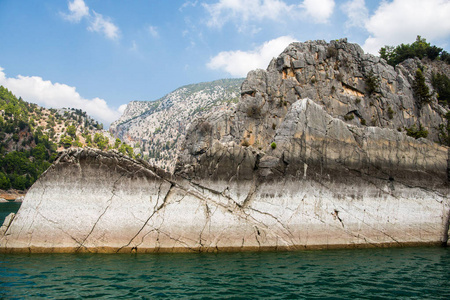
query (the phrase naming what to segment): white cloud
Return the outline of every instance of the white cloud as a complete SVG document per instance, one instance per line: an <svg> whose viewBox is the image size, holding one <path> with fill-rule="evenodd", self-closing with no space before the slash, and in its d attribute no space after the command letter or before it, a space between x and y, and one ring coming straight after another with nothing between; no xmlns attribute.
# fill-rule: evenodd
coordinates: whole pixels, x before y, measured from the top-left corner
<svg viewBox="0 0 450 300"><path fill-rule="evenodd" d="M72 2L68 2L68 6L70 13L68 14L64 14L64 17L68 20L76 23L80 22L83 17L89 16L89 9L86 5L83 0L75 0Z"/></svg>
<svg viewBox="0 0 450 300"><path fill-rule="evenodd" d="M183 4L179 9L179 11L182 11L186 8L190 6L192 7L196 7L198 3L198 0L194 0L196 1L187 1L184 3Z"/></svg>
<svg viewBox="0 0 450 300"><path fill-rule="evenodd" d="M284 1L278 0L220 0L216 3L212 4L203 4L203 6L208 12L211 18L207 21L208 26L220 28L226 23L230 21L244 23L250 21L257 20L259 21L264 19L279 20L283 19L288 16L292 16L298 14L300 6L298 5L287 5Z"/></svg>
<svg viewBox="0 0 450 300"><path fill-rule="evenodd" d="M210 17L206 24L211 27L221 28L225 23L234 22L241 29L246 26L248 22L254 21L273 20L271 21L283 22L288 18L301 18L306 15L315 23L326 23L332 14L334 9L335 4L334 0L305 0L300 4L288 4L283 0L219 0L215 3L211 4L202 4L209 14Z"/></svg>
<svg viewBox="0 0 450 300"><path fill-rule="evenodd" d="M37 76L25 76L19 75L15 78L8 78L0 66L0 85L4 86L14 93L18 97L22 97L25 101L35 103L48 108L76 108L84 110L91 116L108 126L112 122L120 117L122 106L115 110L108 106L105 100L99 98L87 99L83 98L76 90L76 88L65 84L55 83Z"/></svg>
<svg viewBox="0 0 450 300"><path fill-rule="evenodd" d="M87 30L103 33L107 38L114 40L118 38L119 36L119 30L117 26L112 23L109 19L110 18L105 18L100 14L99 14L94 11L93 12L94 15Z"/></svg>
<svg viewBox="0 0 450 300"><path fill-rule="evenodd" d="M88 30L99 33L103 34L108 38L112 40L118 39L120 30L108 17L104 17L100 14L93 11L91 15L88 8L83 0L74 0L68 3L69 14L63 14L64 18L72 22L80 22L84 17L89 22Z"/></svg>
<svg viewBox="0 0 450 300"><path fill-rule="evenodd" d="M367 21L369 17L369 13L364 0L351 0L344 3L341 8L347 16L348 20L346 22L346 27L350 28L351 27L359 27L364 28Z"/></svg>
<svg viewBox="0 0 450 300"><path fill-rule="evenodd" d="M379 49L385 45L397 45L403 43L412 43L415 39L417 35L420 35L428 40L436 40L446 38L450 36L450 1L446 0L394 0L390 2L383 1L374 14L368 20L365 27L369 31L370 35L365 42L363 48L370 53L377 54Z"/></svg>
<svg viewBox="0 0 450 300"><path fill-rule="evenodd" d="M147 29L149 33L152 37L157 38L159 37L159 33L157 27L153 26L149 26Z"/></svg>
<svg viewBox="0 0 450 300"><path fill-rule="evenodd" d="M127 104L123 104L122 106L121 104L117 110L121 115L124 113L127 106Z"/></svg>
<svg viewBox="0 0 450 300"><path fill-rule="evenodd" d="M276 39L271 40L257 47L253 50L245 52L246 51L227 51L221 52L210 60L206 67L215 70L223 70L233 76L240 77L245 77L249 71L259 68L266 69L271 59L278 56L290 43L296 41L295 39L289 36L283 36Z"/></svg>
<svg viewBox="0 0 450 300"><path fill-rule="evenodd" d="M306 10L306 14L310 16L317 23L326 23L333 12L335 4L334 0L304 0L302 7Z"/></svg>

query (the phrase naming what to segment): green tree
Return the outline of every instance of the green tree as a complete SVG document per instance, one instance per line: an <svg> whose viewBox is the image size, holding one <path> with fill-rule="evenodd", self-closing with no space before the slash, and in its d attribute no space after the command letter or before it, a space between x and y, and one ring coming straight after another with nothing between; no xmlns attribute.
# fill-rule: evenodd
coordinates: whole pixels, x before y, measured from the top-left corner
<svg viewBox="0 0 450 300"><path fill-rule="evenodd" d="M2 172L0 172L0 189L7 190L11 187L11 184L9 178Z"/></svg>
<svg viewBox="0 0 450 300"><path fill-rule="evenodd" d="M386 60L390 65L394 66L403 61L407 59L416 57L420 59L426 57L432 60L438 59L440 56L443 49L435 46L431 46L430 43L427 43L425 38L420 37L422 36L417 36L416 41L411 44L402 44L395 47L391 46L387 46L383 47L379 50L380 57Z"/></svg>
<svg viewBox="0 0 450 300"><path fill-rule="evenodd" d="M28 186L28 181L26 177L21 175L17 176L15 176L15 178L12 184L12 186L14 189L21 190L25 190Z"/></svg>
<svg viewBox="0 0 450 300"><path fill-rule="evenodd" d="M68 135L72 137L73 138L75 138L76 134L76 127L73 125L69 125L71 126L68 126L66 131Z"/></svg>
<svg viewBox="0 0 450 300"><path fill-rule="evenodd" d="M121 143L121 140L117 138L116 138L114 146L114 149L118 149Z"/></svg>
<svg viewBox="0 0 450 300"><path fill-rule="evenodd" d="M105 137L100 133L95 133L94 137L94 141L99 149L104 150L108 147L109 143L109 139Z"/></svg>
<svg viewBox="0 0 450 300"><path fill-rule="evenodd" d="M60 142L63 146L65 149L66 147L66 149L71 147L73 139L72 137L68 135L63 135L65 136L61 137Z"/></svg>
<svg viewBox="0 0 450 300"><path fill-rule="evenodd" d="M431 102L431 96L429 92L429 89L425 82L425 78L420 68L416 69L415 79L412 86L415 95L419 101L420 104L423 105L422 104Z"/></svg>
<svg viewBox="0 0 450 300"><path fill-rule="evenodd" d="M437 93L437 98L440 104L446 105L450 105L450 80L445 74L435 73L437 74L432 74L432 78L431 82L433 87Z"/></svg>

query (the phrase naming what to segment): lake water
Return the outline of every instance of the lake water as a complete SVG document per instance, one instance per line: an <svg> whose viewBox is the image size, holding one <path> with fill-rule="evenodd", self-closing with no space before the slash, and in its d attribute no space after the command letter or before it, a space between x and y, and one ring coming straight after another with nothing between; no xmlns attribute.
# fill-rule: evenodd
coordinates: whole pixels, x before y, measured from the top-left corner
<svg viewBox="0 0 450 300"><path fill-rule="evenodd" d="M450 248L420 247L416 248L400 248L285 252L197 254L35 254L31 255L17 254L0 254L0 299L38 298L61 299L79 299L84 298L107 299L152 299L156 298L179 299L254 299L258 298L273 299L450 299Z"/></svg>

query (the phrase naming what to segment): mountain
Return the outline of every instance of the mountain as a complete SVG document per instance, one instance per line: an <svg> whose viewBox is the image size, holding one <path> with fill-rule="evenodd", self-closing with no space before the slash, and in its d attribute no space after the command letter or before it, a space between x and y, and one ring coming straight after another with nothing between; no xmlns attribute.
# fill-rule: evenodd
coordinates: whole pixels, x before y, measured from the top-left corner
<svg viewBox="0 0 450 300"><path fill-rule="evenodd" d="M129 103L123 115L116 121L111 124L109 131L116 137L133 146L136 152L141 154L141 158L159 167L173 171L178 150L184 138L187 127L194 118L201 116L212 111L222 110L237 102L240 94L239 89L244 79L224 79L215 81L184 86L155 101L133 101Z"/></svg>
<svg viewBox="0 0 450 300"><path fill-rule="evenodd" d="M393 67L383 59L364 53L360 46L342 39L337 41L312 41L291 44L263 70L250 71L242 85L239 102L228 109L218 110L196 118L188 128L178 156L174 173L169 173L142 160L135 160L116 153L90 149L71 149L62 153L54 164L29 191L17 215L11 215L3 227L4 234L0 241L0 252L201 252L317 249L425 245L448 245L450 212L449 188L450 180L450 151L443 138L448 132L449 102L441 100L431 79L438 77L449 78L448 67L443 61L410 58Z"/></svg>
<svg viewBox="0 0 450 300"><path fill-rule="evenodd" d="M4 87L0 85L0 189L5 190L12 188L19 190L27 190L45 170L49 167L56 157L58 152L68 148L91 147L107 150L113 148L132 154L131 148L112 137L107 131L103 130L103 125L94 120L81 110L72 108L56 109L49 109L41 107L35 104L26 102L22 99L17 97Z"/></svg>

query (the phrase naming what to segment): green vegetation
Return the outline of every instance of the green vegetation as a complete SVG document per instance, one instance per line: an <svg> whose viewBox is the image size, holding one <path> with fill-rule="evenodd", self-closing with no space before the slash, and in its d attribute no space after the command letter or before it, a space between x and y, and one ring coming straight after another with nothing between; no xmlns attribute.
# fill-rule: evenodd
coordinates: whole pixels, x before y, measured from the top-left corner
<svg viewBox="0 0 450 300"><path fill-rule="evenodd" d="M435 90L437 93L437 98L440 104L448 106L449 104L450 106L450 79L444 74L436 73L438 74L432 74L432 80L431 78L432 85Z"/></svg>
<svg viewBox="0 0 450 300"><path fill-rule="evenodd" d="M425 78L420 68L418 68L415 75L415 79L412 86L414 93L418 100L421 105L426 103L430 103L431 101L431 96L429 92L429 89L425 82Z"/></svg>
<svg viewBox="0 0 450 300"><path fill-rule="evenodd" d="M371 95L376 92L379 88L380 87L379 78L374 75L373 71L372 71L366 76L365 80L366 86L366 92L370 95Z"/></svg>
<svg viewBox="0 0 450 300"><path fill-rule="evenodd" d="M17 99L12 93L2 86L0 86L0 189L6 190L12 188L19 190L24 190L29 188L37 179L51 164L56 157L56 145L42 132L42 128L38 127L33 131L34 120L29 116L34 113L38 114L39 109L36 105L24 102L21 98Z"/></svg>
<svg viewBox="0 0 450 300"><path fill-rule="evenodd" d="M406 128L406 131L407 135L412 137L416 139L421 138L421 137L425 138L428 136L428 132L419 122L419 128L417 128L415 124L412 126L408 128Z"/></svg>
<svg viewBox="0 0 450 300"><path fill-rule="evenodd" d="M354 115L355 114L352 113L348 114L344 116L344 120L349 121L354 119Z"/></svg>
<svg viewBox="0 0 450 300"><path fill-rule="evenodd" d="M439 139L441 144L448 146L450 146L450 112L447 112L445 116L444 117L446 121L445 123L439 125Z"/></svg>
<svg viewBox="0 0 450 300"><path fill-rule="evenodd" d="M421 38L421 36L417 36L416 41L411 44L402 44L396 47L392 46L388 46L382 47L379 51L381 58L385 59L390 65L394 66L398 64L407 59L416 57L420 59L427 57L431 60L441 60L446 62L450 65L450 54L441 48L435 46L431 46L430 43L427 43L425 38Z"/></svg>
<svg viewBox="0 0 450 300"><path fill-rule="evenodd" d="M393 119L395 113L391 106L388 106L388 110L387 111L389 119Z"/></svg>
<svg viewBox="0 0 450 300"><path fill-rule="evenodd" d="M19 190L27 190L52 163L57 155L58 145L63 148L90 146L104 150L112 148L107 137L96 130L104 126L88 117L86 113L78 109L66 109L57 111L56 109L46 109L24 101L20 98L17 98L7 89L0 85L0 189L6 190L12 188ZM133 156L133 148L117 140L113 147L125 155Z"/></svg>
<svg viewBox="0 0 450 300"><path fill-rule="evenodd" d="M275 142L272 142L270 146L271 146L272 149L276 149L277 146Z"/></svg>

